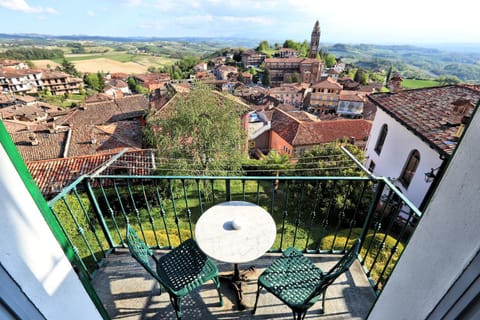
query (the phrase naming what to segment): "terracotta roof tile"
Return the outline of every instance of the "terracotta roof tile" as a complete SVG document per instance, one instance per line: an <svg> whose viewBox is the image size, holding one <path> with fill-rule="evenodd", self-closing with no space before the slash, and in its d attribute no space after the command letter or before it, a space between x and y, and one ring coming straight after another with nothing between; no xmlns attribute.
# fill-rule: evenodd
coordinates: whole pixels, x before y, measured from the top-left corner
<svg viewBox="0 0 480 320"><path fill-rule="evenodd" d="M338 83L333 79L329 77L325 78L327 79L318 82L312 85L311 88L316 88L335 89L340 90L344 87Z"/></svg>
<svg viewBox="0 0 480 320"><path fill-rule="evenodd" d="M98 169L123 149L111 150L107 153L58 159L54 159L38 161L28 161L26 164L33 178L44 196L49 198L73 182L79 177L84 174L91 173ZM154 167L152 161L152 156L150 150L137 150L126 152L104 170L102 173L106 175L113 174L117 174L119 171L131 175L145 175L152 174Z"/></svg>
<svg viewBox="0 0 480 320"><path fill-rule="evenodd" d="M311 122L302 122L296 135L292 145L294 146L309 145L316 145L334 142L341 139L353 137L357 140L366 140L370 132L372 124L368 121L361 119L352 120L346 119L341 119L337 120L330 120Z"/></svg>
<svg viewBox="0 0 480 320"><path fill-rule="evenodd" d="M25 161L32 161L64 157L94 154L112 149L123 148L141 148L143 143L142 134L142 124L138 118L147 111L149 104L144 95L135 95L114 101L88 104L82 107L65 111L53 111L40 123L29 121L5 120L7 129ZM28 110L32 106L23 106L20 111ZM55 121L46 123L47 118ZM33 137L37 139L32 146ZM22 116L25 120L29 118Z"/></svg>
<svg viewBox="0 0 480 320"><path fill-rule="evenodd" d="M480 98L480 92L468 87L460 85L451 85L446 86L420 89L406 90L395 93L379 93L370 95L369 99L395 119L422 139L425 140L441 154L451 154L456 146L456 142L452 138L459 128L448 124L454 112L454 103L460 99L469 100L474 106Z"/></svg>
<svg viewBox="0 0 480 320"><path fill-rule="evenodd" d="M292 145L299 126L300 126L300 121L289 115L285 112L279 109L275 109L272 115L271 125L271 129L280 136L287 142Z"/></svg>
<svg viewBox="0 0 480 320"><path fill-rule="evenodd" d="M32 131L20 131L13 133L9 133L24 161L35 161L63 157L65 143L68 135L68 131L55 132L51 133L46 130L38 130ZM37 140L38 144L32 145L33 136Z"/></svg>
<svg viewBox="0 0 480 320"><path fill-rule="evenodd" d="M357 140L363 140L368 137L372 125L371 122L361 119L351 120L347 119L312 121L300 121L284 111L276 108L273 112L271 126L272 130L282 137L286 141L293 146L302 146L317 145L336 141L343 138L353 137Z"/></svg>
<svg viewBox="0 0 480 320"><path fill-rule="evenodd" d="M366 95L363 93L352 91L345 91L345 90L340 93L339 101L340 100L347 101L364 102L365 100L364 96Z"/></svg>

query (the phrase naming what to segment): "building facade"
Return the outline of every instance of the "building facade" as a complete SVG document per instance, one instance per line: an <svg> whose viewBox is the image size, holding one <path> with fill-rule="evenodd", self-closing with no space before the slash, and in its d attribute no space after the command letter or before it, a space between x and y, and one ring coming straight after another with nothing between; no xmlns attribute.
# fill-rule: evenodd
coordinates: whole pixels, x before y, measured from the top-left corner
<svg viewBox="0 0 480 320"><path fill-rule="evenodd" d="M394 183L416 206L421 207L423 201L436 177L441 175L443 169L454 150L458 141L461 136L464 123L471 115L475 102L480 99L480 92L460 85L447 86L403 91L396 93L381 93L369 95L368 99L378 106L366 150L366 167L376 175L389 177Z"/></svg>
<svg viewBox="0 0 480 320"><path fill-rule="evenodd" d="M363 115L364 103L365 99L364 96L356 92L346 91L341 91L337 108L336 113L341 116L352 117L360 117Z"/></svg>
<svg viewBox="0 0 480 320"><path fill-rule="evenodd" d="M265 61L266 55L261 53L254 50L248 50L243 52L241 57L244 68L257 67L259 66Z"/></svg>
<svg viewBox="0 0 480 320"><path fill-rule="evenodd" d="M302 82L311 84L319 80L323 70L324 65L320 60L307 58L267 58L265 61L265 68L268 69L270 76L270 82L272 87L279 86L283 83L294 82Z"/></svg>
<svg viewBox="0 0 480 320"><path fill-rule="evenodd" d="M83 86L83 80L60 71L56 71L32 69L0 69L0 87L2 91L17 94L35 93L39 91L47 91L54 95L78 93Z"/></svg>
<svg viewBox="0 0 480 320"><path fill-rule="evenodd" d="M327 78L312 85L309 104L309 110L310 110L316 113L335 113L337 108L341 92L344 87L331 78Z"/></svg>
<svg viewBox="0 0 480 320"><path fill-rule="evenodd" d="M272 88L268 91L268 95L276 99L281 103L291 105L298 107L303 106L303 102L305 95L305 89L300 86L284 84L279 87Z"/></svg>

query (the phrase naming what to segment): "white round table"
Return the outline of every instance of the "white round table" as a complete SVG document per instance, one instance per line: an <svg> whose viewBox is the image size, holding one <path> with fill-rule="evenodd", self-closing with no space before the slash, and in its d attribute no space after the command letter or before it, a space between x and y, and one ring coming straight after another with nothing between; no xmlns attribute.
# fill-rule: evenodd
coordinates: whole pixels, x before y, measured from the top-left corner
<svg viewBox="0 0 480 320"><path fill-rule="evenodd" d="M250 262L260 257L271 248L276 236L276 225L273 219L269 213L261 207L249 202L241 201L230 201L218 204L210 208L201 215L197 222L195 229L195 238L201 250L209 256L220 261L234 264Z"/></svg>
<svg viewBox="0 0 480 320"><path fill-rule="evenodd" d="M252 261L260 257L271 248L276 236L276 225L273 219L269 213L261 207L249 202L241 201L228 201L216 205L210 208L201 215L197 222L195 229L195 238L198 245L204 253L213 258L220 261L234 264L234 271L232 276L228 278L236 292L240 311L248 307L243 302L242 284L248 272L241 276L239 269L238 264Z"/></svg>

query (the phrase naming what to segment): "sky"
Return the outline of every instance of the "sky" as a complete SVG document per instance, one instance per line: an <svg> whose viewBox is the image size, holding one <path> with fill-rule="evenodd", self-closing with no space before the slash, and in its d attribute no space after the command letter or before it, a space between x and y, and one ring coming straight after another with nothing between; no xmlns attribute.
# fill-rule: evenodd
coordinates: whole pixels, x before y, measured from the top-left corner
<svg viewBox="0 0 480 320"><path fill-rule="evenodd" d="M282 43L286 39L297 41L310 40L311 31L316 20L320 21L321 33L320 43L423 44L446 43L480 43L480 30L476 26L478 19L478 13L471 0L439 0L435 1L409 0L395 1L373 0L353 0L333 1L311 0L46 0L0 0L0 32L12 34L33 33L55 35L82 35L124 37L130 36L141 37L229 37L265 40Z"/></svg>

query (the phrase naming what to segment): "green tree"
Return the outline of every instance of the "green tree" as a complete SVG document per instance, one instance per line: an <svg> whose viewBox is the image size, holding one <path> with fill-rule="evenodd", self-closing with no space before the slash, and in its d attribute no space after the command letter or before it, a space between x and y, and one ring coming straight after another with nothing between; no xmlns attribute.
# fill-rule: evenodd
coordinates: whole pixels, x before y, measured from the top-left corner
<svg viewBox="0 0 480 320"><path fill-rule="evenodd" d="M262 80L262 84L267 87L270 87L271 83L270 78L270 72L268 68L265 68L264 71Z"/></svg>
<svg viewBox="0 0 480 320"><path fill-rule="evenodd" d="M99 91L103 91L103 90L105 87L104 73L99 71L98 70L97 75L99 86Z"/></svg>
<svg viewBox="0 0 480 320"><path fill-rule="evenodd" d="M259 76L256 69L252 67L251 67L246 71L249 72L251 75L252 73L252 81L253 83L257 83L259 79Z"/></svg>
<svg viewBox="0 0 480 320"><path fill-rule="evenodd" d="M307 41L305 39L302 43L294 41L289 39L285 41L283 45L284 48L291 48L296 50L297 52L299 57L307 57L309 54L309 45Z"/></svg>
<svg viewBox="0 0 480 320"><path fill-rule="evenodd" d="M329 143L308 150L300 156L296 165L296 168L301 175L324 176L360 176L364 175L362 170L358 168L355 164L340 148L341 144L339 143ZM363 151L354 145L348 144L344 144L345 148L358 160L363 163L364 161Z"/></svg>
<svg viewBox="0 0 480 320"><path fill-rule="evenodd" d="M193 68L195 65L199 63L200 59L196 57L188 56L178 61L175 65L178 67L181 72L183 78L188 78L189 74L193 74Z"/></svg>
<svg viewBox="0 0 480 320"><path fill-rule="evenodd" d="M363 85L369 84L368 83L368 73L366 70L359 68L356 72L353 80Z"/></svg>
<svg viewBox="0 0 480 320"><path fill-rule="evenodd" d="M288 154L280 154L275 150L271 150L267 155L261 159L262 168L267 174L271 174L277 177L283 173L283 175L287 175L288 171L286 170L293 166L290 161ZM275 179L275 185L274 190L278 190L279 181Z"/></svg>
<svg viewBox="0 0 480 320"><path fill-rule="evenodd" d="M88 87L89 88L93 90L99 91L99 88L100 86L98 77L96 73L89 73L84 76L84 81L85 83Z"/></svg>
<svg viewBox="0 0 480 320"><path fill-rule="evenodd" d="M341 143L330 143L308 150L299 157L295 167L297 175L302 176L334 176L353 177L363 176L366 174L340 149ZM358 201L361 199L360 207L367 209L369 205L369 198L362 195L363 187L354 187L354 182L343 179L335 182L331 180L322 182L318 185L307 183L302 186L302 192L304 189L306 193L305 198L329 199L336 210L356 210L359 205ZM344 147L358 160L363 163L364 157L362 150L355 146L350 144L344 144ZM369 189L368 185L365 190ZM334 193L334 198L331 197Z"/></svg>
<svg viewBox="0 0 480 320"><path fill-rule="evenodd" d="M327 68L333 67L336 63L336 57L332 54L331 54L326 51L322 49L320 49L318 56L325 64Z"/></svg>
<svg viewBox="0 0 480 320"><path fill-rule="evenodd" d="M75 76L79 76L80 74L76 69L74 64L66 59L67 58L63 58L63 59L60 66L60 71L62 71L71 75Z"/></svg>
<svg viewBox="0 0 480 320"><path fill-rule="evenodd" d="M289 48L297 50L299 45L298 43L292 40L288 39L286 40L285 40L283 44L283 48Z"/></svg>
<svg viewBox="0 0 480 320"><path fill-rule="evenodd" d="M326 67L330 68L334 66L336 63L336 58L335 56L331 54L327 54L324 59L324 64L325 62Z"/></svg>
<svg viewBox="0 0 480 320"><path fill-rule="evenodd" d="M393 68L393 67L394 66L390 65L387 72L385 79L385 83L383 84L388 85L389 82L392 74Z"/></svg>
<svg viewBox="0 0 480 320"><path fill-rule="evenodd" d="M132 76L131 76L127 78L127 83L129 87L130 90L133 91L134 91L137 85L137 83L134 77Z"/></svg>
<svg viewBox="0 0 480 320"><path fill-rule="evenodd" d="M149 92L149 90L143 86L138 84L137 84L134 89L135 92L142 94L148 94Z"/></svg>
<svg viewBox="0 0 480 320"><path fill-rule="evenodd" d="M160 118L154 113L147 116L147 124L145 134L148 143L159 150L166 159L166 165L161 170L166 170L160 174L169 173L195 175L217 175L237 173L241 172L241 159L244 153L245 134L240 118L247 111L245 107L224 95L213 91L209 86L199 82L188 94L178 94L170 100L171 106Z"/></svg>
<svg viewBox="0 0 480 320"><path fill-rule="evenodd" d="M305 39L300 45L300 42L297 49L298 53L298 56L301 57L308 57L309 53L310 47L307 41Z"/></svg>
<svg viewBox="0 0 480 320"><path fill-rule="evenodd" d="M440 76L442 77L437 77L436 80L437 81L444 85L446 85L457 84L461 82L458 78L459 77L453 76Z"/></svg>
<svg viewBox="0 0 480 320"><path fill-rule="evenodd" d="M262 41L261 41L259 45L256 49L256 50L260 52L264 52L269 50L270 46L268 42L269 41L264 40Z"/></svg>

